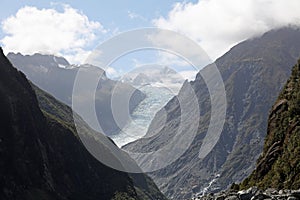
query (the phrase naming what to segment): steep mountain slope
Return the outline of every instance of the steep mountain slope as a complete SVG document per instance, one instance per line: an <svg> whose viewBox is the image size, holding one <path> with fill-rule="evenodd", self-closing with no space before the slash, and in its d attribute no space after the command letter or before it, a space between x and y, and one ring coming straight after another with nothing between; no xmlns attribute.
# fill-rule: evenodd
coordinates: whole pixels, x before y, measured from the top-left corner
<svg viewBox="0 0 300 200"><path fill-rule="evenodd" d="M300 81L300 59L297 64L293 68L292 73L284 88L273 106L269 116L267 136L265 140L264 149L262 154L257 162L257 166L253 173L240 185L243 187L257 186L263 188L292 189L300 189Z"/></svg>
<svg viewBox="0 0 300 200"><path fill-rule="evenodd" d="M77 135L73 120L72 109L69 107L63 104L58 101L53 97L32 84L33 89L36 93L40 108L46 115L50 117L55 119L65 126L73 131L74 135L78 136ZM129 174L133 181L134 186L137 193L138 198L142 200L148 200L155 199L166 200L165 196L161 193L151 178L144 174ZM75 113L74 117L75 117L77 122L93 136L99 135L92 129Z"/></svg>
<svg viewBox="0 0 300 200"><path fill-rule="evenodd" d="M208 191L224 189L233 182L241 181L254 169L255 161L262 150L263 142L266 133L268 113L280 90L289 76L291 67L296 63L300 50L300 30L290 27L271 31L259 37L242 42L234 47L215 62L221 73L225 86L227 98L227 110L226 121L221 136L213 150L201 161L198 156L201 145L209 124L210 114L210 97L204 81L199 73L196 80L191 83L198 98L201 113L200 124L197 134L188 150L176 161L163 169L152 173L151 175L161 189L168 197L176 199L189 199L193 193L201 192L204 188ZM177 98L174 98L160 111L156 115L151 124L147 134L156 136L139 140L124 147L127 151L148 152L163 146L176 131L180 122L180 107ZM183 103L189 104L189 97L184 95L183 89L178 93ZM180 126L188 127L193 122L185 120ZM202 70L210 70L209 65ZM156 135L156 130L161 130ZM161 123L166 119L166 123Z"/></svg>
<svg viewBox="0 0 300 200"><path fill-rule="evenodd" d="M149 183L143 186L138 185L135 187L139 190L137 194L133 181L129 174L117 171L106 166L97 161L85 148L79 139L74 127L70 108L60 103L52 97L37 89L39 95L40 105L44 111L41 111L34 91L29 83L23 74L15 69L4 55L1 48L0 53L0 105L1 109L0 116L1 123L0 134L0 199L26 199L59 199L63 200L68 199L113 199L117 200L124 199L145 199L140 197L143 195L159 199L160 195L151 181L146 176L144 182ZM102 153L114 160L118 162L112 153L110 153L106 147L98 143ZM84 137L92 141L96 142L92 136L92 130L84 123L86 131ZM157 194L151 194L153 190Z"/></svg>
<svg viewBox="0 0 300 200"><path fill-rule="evenodd" d="M113 92L118 92L124 97L128 94L132 94L132 98L130 100L129 109L131 113L137 105L145 98L144 94L130 85L125 83L121 83L108 79L104 71L98 67L90 65L84 65L78 66L70 65L67 60L61 57L57 57L52 55L47 55L35 54L31 56L19 54L9 53L8 58L16 68L22 71L35 85L54 96L54 97L70 106L72 105L72 95L75 78L79 68L86 68L89 73L95 73L102 75L97 89L95 107L96 105L96 111L101 127L106 135L110 135L117 134L123 127L128 120L128 116L118 121L118 124L115 122L111 108L111 97ZM88 124L94 128L97 127L88 119L84 119ZM114 89L118 83L118 90L114 90Z"/></svg>

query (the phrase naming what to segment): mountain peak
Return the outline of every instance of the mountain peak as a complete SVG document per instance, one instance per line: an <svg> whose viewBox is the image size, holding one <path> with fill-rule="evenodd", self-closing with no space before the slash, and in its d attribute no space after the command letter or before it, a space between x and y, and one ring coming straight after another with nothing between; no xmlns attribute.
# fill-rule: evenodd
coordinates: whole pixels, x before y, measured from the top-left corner
<svg viewBox="0 0 300 200"><path fill-rule="evenodd" d="M199 124L201 124L191 145L182 157L163 169L152 173L151 175L165 194L176 199L190 199L193 193L210 192L225 189L234 182L240 182L250 174L255 166L254 162L262 151L264 138L267 130L268 113L290 74L291 68L297 61L300 56L300 30L293 28L284 28L267 33L259 37L250 39L238 44L221 57L217 59L215 63L219 70L223 79L226 92L227 104L226 120L219 140L207 157L201 161L198 157L200 148L210 123L211 111L210 95L205 82L199 72L196 79L190 83L195 91L199 102L201 113ZM134 142L125 146L127 151L146 152L161 148L178 131L178 127L182 130L188 129L192 121L181 121L180 105L184 104L191 105L190 100L183 87L177 96L182 100L179 104L175 97L171 100L156 114L149 127L147 134L156 136ZM204 73L210 73L210 65L202 69ZM184 113L194 119L198 118L189 113ZM220 175L216 179L216 173ZM168 179L168 183L163 182Z"/></svg>

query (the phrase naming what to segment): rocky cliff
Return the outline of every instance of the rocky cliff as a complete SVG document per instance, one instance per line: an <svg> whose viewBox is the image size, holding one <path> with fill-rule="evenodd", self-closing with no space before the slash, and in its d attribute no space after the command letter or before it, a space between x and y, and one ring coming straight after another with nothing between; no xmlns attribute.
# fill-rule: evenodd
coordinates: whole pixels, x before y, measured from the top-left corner
<svg viewBox="0 0 300 200"><path fill-rule="evenodd" d="M291 76L277 99L270 112L268 124L268 130L264 146L263 152L259 159L258 159L256 168L252 174L242 183L241 187L257 186L261 188L294 189L300 189L300 60L298 64L293 67Z"/></svg>
<svg viewBox="0 0 300 200"><path fill-rule="evenodd" d="M300 199L300 169L299 165L300 161L300 126L299 122L300 110L300 59L297 65L294 66L290 77L270 111L268 125L267 135L265 139L264 150L257 162L256 168L249 177L244 180L241 184L233 184L229 190L220 192L219 193L194 196L192 200L200 199L203 200L228 199L245 200L281 199L294 200Z"/></svg>

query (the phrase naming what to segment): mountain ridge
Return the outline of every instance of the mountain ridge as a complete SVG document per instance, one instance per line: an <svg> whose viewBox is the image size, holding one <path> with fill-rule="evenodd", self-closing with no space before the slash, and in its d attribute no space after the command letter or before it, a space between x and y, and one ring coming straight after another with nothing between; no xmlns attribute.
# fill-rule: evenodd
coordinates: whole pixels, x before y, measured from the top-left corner
<svg viewBox="0 0 300 200"><path fill-rule="evenodd" d="M97 161L85 148L79 139L75 130L75 126L70 113L71 109L36 87L31 85L23 73L14 68L4 55L2 49L0 49L0 84L1 108L0 119L4 124L0 128L0 153L1 157L0 164L0 199L23 199L27 200L38 199L52 200L57 199L61 200L72 199L111 199L115 200L128 199L164 198L157 189L151 180L146 177L146 182L140 177L140 183L144 182L144 186L139 185L135 186L134 182L137 178L132 179L130 174L112 169ZM99 143L102 153L117 161L113 154L109 152L106 148ZM85 124L86 130L85 137L95 142L91 136L92 130ZM35 94L38 93L39 103Z"/></svg>
<svg viewBox="0 0 300 200"><path fill-rule="evenodd" d="M102 129L97 131L103 132L107 135L111 135L116 134L125 126L129 119L128 115L121 115L125 117L116 122L111 108L111 100L114 93L123 93L123 97L132 93L132 97L129 102L129 110L131 114L134 109L145 97L145 96L142 92L128 84L108 79L104 70L95 66L86 64L77 66L73 66L64 58L51 55L36 54L32 55L27 55L25 56L21 54L9 53L8 57L14 66L23 72L28 78L32 82L39 87L67 105L72 106L72 102L73 88L77 73L80 68L86 69L87 73L99 74L100 78L95 95L96 100L95 103L97 116ZM83 116L85 121L93 128L96 129L97 125L93 121L93 120ZM84 105L88 100L82 102L84 108ZM63 68L59 65L65 66ZM85 97L85 94L81 95Z"/></svg>
<svg viewBox="0 0 300 200"><path fill-rule="evenodd" d="M228 103L226 120L223 131L216 145L206 158L199 160L198 154L209 123L210 113L210 104L209 93L199 72L194 82L190 82L198 98L201 113L200 126L198 133L189 149L176 161L164 169L151 173L151 177L155 180L159 187L169 198L178 199L189 199L195 193L201 192L211 180L220 174L208 192L218 191L229 187L232 182L242 181L255 168L255 161L262 150L263 142L267 128L267 118L268 112L290 74L290 69L296 62L299 56L300 48L300 29L292 27L286 27L268 32L259 37L250 39L240 43L215 61L224 81ZM137 141L125 146L125 150L146 152L161 148L178 126L180 115L180 110L177 99L173 98L162 110L157 113L148 130L148 134L155 135L155 130L162 130L154 137ZM160 123L166 118L165 113L167 113L167 120L165 124ZM188 99L183 97L185 103L188 103ZM191 122L184 122L185 127ZM208 66L202 70L210 70ZM165 127L172 127L168 131Z"/></svg>

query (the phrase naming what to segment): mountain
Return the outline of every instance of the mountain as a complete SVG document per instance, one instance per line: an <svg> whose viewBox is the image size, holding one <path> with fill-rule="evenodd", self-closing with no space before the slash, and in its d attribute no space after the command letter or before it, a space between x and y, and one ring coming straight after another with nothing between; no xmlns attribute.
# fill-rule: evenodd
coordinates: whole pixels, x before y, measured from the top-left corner
<svg viewBox="0 0 300 200"><path fill-rule="evenodd" d="M167 88L171 90L175 93L177 93L184 82L185 80L181 75L174 70L166 66L162 66L153 64L149 65L138 67L126 74L122 77L120 79L121 82L129 83L137 88L140 88L146 85L150 85L154 87L163 87Z"/></svg>
<svg viewBox="0 0 300 200"><path fill-rule="evenodd" d="M31 86L24 74L16 70L4 55L1 48L0 53L0 108L1 106L0 119L2 124L0 128L0 199L14 200L23 199L27 200L38 199L52 200L81 199L102 199L106 200L135 199L165 199L162 194L158 191L154 183L145 175L141 174L133 175L110 168L96 160L86 149L78 137L73 120L72 110L67 106L59 102L53 97L34 86ZM94 131L77 115L74 116L81 122L84 132L83 138L97 144L103 156L107 156L116 162L119 162L112 152L98 141L94 139L94 135L100 135ZM35 92L38 94L38 102Z"/></svg>
<svg viewBox="0 0 300 200"><path fill-rule="evenodd" d="M168 67L154 64L142 66L135 68L121 77L118 78L121 82L130 84L137 88L141 91L146 95L145 99L140 103L132 113L131 117L131 121L124 127L120 133L111 137L118 146L122 146L128 143L136 140L142 137L146 134L148 127L154 117L155 113L161 109L167 102L177 94L180 88L185 80L181 75L174 70Z"/></svg>
<svg viewBox="0 0 300 200"><path fill-rule="evenodd" d="M291 76L284 87L272 108L269 116L268 125L268 129L262 154L258 160L255 171L240 185L244 188L252 186L257 186L263 189L269 188L284 189L300 189L300 81L300 59L297 64L293 67Z"/></svg>
<svg viewBox="0 0 300 200"><path fill-rule="evenodd" d="M77 137L76 131L73 120L72 109L66 105L65 105L58 101L52 96L32 84L32 86L37 96L38 101L41 109L46 115L56 119L72 130ZM166 200L165 196L161 193L151 178L144 174L138 173L133 174L128 174L133 181L134 187L136 191L138 199L145 200L158 199L162 200ZM80 126L87 131L90 135L95 136L100 135L97 133L86 124L81 118L81 117L76 114L74 116L78 124L79 121Z"/></svg>
<svg viewBox="0 0 300 200"><path fill-rule="evenodd" d="M96 100L95 103L96 113L100 124L103 132L107 135L113 135L118 133L126 124L129 119L128 114L121 115L122 117L116 122L114 118L111 106L111 101L113 92L118 92L119 99L125 99L126 96L131 95L128 110L132 113L135 108L146 96L140 91L128 84L111 80L106 77L105 71L98 67L86 64L78 66L72 65L64 58L51 55L43 55L37 53L31 56L27 55L25 56L21 54L9 53L7 56L13 65L27 76L29 80L43 90L51 94L57 99L70 106L72 105L72 97L73 87L76 75L80 68L86 69L88 73L92 73L99 74L101 77L95 95ZM92 120L88 118L83 118L92 128L96 129L96 126ZM82 104L84 105L88 103L86 99ZM84 94L80 95L84 97Z"/></svg>
<svg viewBox="0 0 300 200"><path fill-rule="evenodd" d="M190 199L193 194L205 191L210 192L224 189L234 182L240 182L250 174L255 166L255 162L262 150L267 127L268 112L290 74L291 67L297 62L300 50L300 29L292 27L288 27L270 31L261 36L241 42L215 61L223 79L225 87L227 100L227 110L224 128L218 141L210 153L203 160L198 157L200 148L208 128L211 108L209 92L203 79L199 73L194 81L190 82L197 96L200 109L199 129L192 143L181 157L166 167L150 174L160 188L169 198L178 199ZM180 122L181 114L178 98L182 104L189 105L190 98L185 90L187 82L185 83L176 98L169 101L165 107L158 112L152 121L147 133L151 136L126 145L123 149L133 152L148 152L163 147L175 133L179 127L183 130L188 129L194 121L190 120ZM183 113L193 119L197 119L191 107L190 113ZM202 72L209 73L211 65L207 65Z"/></svg>

